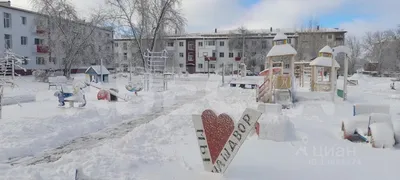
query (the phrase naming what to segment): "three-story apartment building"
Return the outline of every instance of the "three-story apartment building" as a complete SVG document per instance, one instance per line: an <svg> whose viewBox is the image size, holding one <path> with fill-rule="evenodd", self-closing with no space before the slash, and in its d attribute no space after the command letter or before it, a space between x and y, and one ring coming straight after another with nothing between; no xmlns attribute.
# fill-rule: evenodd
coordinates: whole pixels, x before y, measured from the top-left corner
<svg viewBox="0 0 400 180"><path fill-rule="evenodd" d="M172 58L168 61L173 61L174 67L180 71L186 71L190 73L200 73L213 72L219 70L224 65L226 71L236 71L241 60L252 61L254 65L253 71L262 71L266 55L273 46L273 39L279 31L284 32L288 37L288 43L292 45L298 52L297 60L310 60L318 55L318 51L326 45L334 46L343 45L346 31L337 29L322 29L318 28L314 30L299 31L283 29L255 30L251 30L245 34L235 34L230 31L218 32L216 28L214 33L191 33L179 35L172 35L165 37L161 43L170 54ZM126 62L135 57L128 54L136 53L137 49L131 45L131 47L125 48L122 53L120 49L128 46L115 46L115 58L122 64L129 64ZM120 44L123 43L131 43L130 39L120 39L114 41ZM289 64L285 64L285 68L289 68ZM241 42L245 42L244 49Z"/></svg>
<svg viewBox="0 0 400 180"><path fill-rule="evenodd" d="M22 74L29 74L36 69L62 69L62 61L65 55L61 53L51 53L49 45L49 33L46 28L37 24L37 17L42 16L42 15L32 11L11 6L11 2L0 2L0 16L3 20L0 24L0 45L0 53L5 51L5 49L10 49L15 53L24 57L30 60L25 60L22 66L27 69L26 73L21 70L15 70ZM113 38L113 31L110 29L96 27L95 33L99 35L98 38L103 42L110 42L109 45L105 46L101 51L108 51L108 53L113 54L112 40ZM79 68L80 64L73 68ZM95 60L87 60L91 62Z"/></svg>

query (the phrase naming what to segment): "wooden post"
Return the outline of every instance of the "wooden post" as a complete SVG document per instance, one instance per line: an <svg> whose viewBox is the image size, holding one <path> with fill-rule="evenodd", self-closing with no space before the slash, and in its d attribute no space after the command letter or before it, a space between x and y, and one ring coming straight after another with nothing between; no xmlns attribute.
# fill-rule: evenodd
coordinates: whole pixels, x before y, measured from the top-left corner
<svg viewBox="0 0 400 180"><path fill-rule="evenodd" d="M2 104L3 100L3 92L4 86L2 85L0 85L0 119L2 119L2 105L3 103Z"/></svg>
<svg viewBox="0 0 400 180"><path fill-rule="evenodd" d="M273 72L272 73L273 64L272 57L270 57L268 58L269 68L269 77L268 88L269 88L268 92L267 96L268 95L269 102L273 101L271 99L271 97L269 97L269 93L270 95L269 91L270 92L272 92L272 88Z"/></svg>

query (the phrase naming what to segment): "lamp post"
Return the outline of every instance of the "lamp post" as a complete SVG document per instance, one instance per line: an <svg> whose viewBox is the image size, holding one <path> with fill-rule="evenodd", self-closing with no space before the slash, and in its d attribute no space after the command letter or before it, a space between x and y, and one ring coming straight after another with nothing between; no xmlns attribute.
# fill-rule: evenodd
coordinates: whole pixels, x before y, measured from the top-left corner
<svg viewBox="0 0 400 180"><path fill-rule="evenodd" d="M208 61L207 65L208 64L207 70L208 72L208 78L210 76L209 71L209 67L210 69L209 65L210 59L209 61L208 54L207 52L203 52L204 60L204 61Z"/></svg>

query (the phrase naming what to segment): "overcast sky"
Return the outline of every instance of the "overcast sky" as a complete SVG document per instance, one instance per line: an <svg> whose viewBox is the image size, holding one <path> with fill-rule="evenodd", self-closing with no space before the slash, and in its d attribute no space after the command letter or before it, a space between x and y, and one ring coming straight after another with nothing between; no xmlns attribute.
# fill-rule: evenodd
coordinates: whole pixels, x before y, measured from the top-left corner
<svg viewBox="0 0 400 180"><path fill-rule="evenodd" d="M188 21L187 28L187 32L213 32L214 28L225 29L233 29L243 25L252 29L269 29L269 27L280 28L287 28L300 27L300 25L312 16L317 17L322 27L336 27L348 30L350 34L362 35L366 31L380 30L388 28L392 28L399 24L400 11L398 10L400 6L400 0L183 0L182 9ZM70 0L77 8L79 12L86 13L92 8L96 8L104 3L104 0ZM25 8L30 8L29 0L12 0L12 5Z"/></svg>

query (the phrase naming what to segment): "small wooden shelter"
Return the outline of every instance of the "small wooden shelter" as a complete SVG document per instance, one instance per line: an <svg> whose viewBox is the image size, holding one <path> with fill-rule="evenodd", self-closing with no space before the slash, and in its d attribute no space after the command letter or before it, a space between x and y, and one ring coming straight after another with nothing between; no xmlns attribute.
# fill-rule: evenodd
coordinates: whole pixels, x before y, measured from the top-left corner
<svg viewBox="0 0 400 180"><path fill-rule="evenodd" d="M337 61L333 58L333 51L331 47L327 46L326 46L319 51L319 56L314 60L310 62L311 70L311 91L331 91L332 89L332 84L336 84L336 77L337 71L340 67L340 66ZM324 76L329 72L330 76L328 81L324 81ZM333 71L332 67L334 67Z"/></svg>
<svg viewBox="0 0 400 180"><path fill-rule="evenodd" d="M94 66L90 66L85 72L86 76L87 76L87 80L90 82L108 82L109 80L109 76L110 72L108 70L105 66L95 65Z"/></svg>

